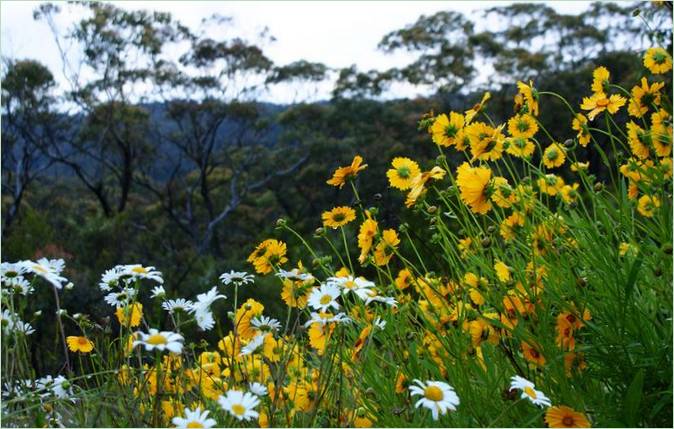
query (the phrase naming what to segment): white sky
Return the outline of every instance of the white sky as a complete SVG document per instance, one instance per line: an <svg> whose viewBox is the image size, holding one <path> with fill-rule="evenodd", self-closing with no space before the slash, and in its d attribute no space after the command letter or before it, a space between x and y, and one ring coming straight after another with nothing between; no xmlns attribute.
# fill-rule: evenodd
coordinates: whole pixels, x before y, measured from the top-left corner
<svg viewBox="0 0 674 429"><path fill-rule="evenodd" d="M455 10L467 13L498 5L505 5L512 2L449 1L352 1L348 2L266 1L122 1L115 1L115 5L130 9L152 9L169 12L194 30L202 19L216 13L233 18L233 32L251 40L266 26L277 40L265 48L265 53L277 64L285 64L300 59L323 63L330 67L339 68L356 64L359 70L383 69L406 64L410 57L402 53L390 55L377 51L376 47L383 35L413 22L422 14L429 15L441 10ZM30 1L1 1L0 6L1 54L6 57L36 59L47 65L61 83L61 61L47 23L32 20L32 12L40 2ZM589 5L587 1L552 1L546 3L563 13L579 13ZM263 98L277 103L292 101L293 94L279 88ZM68 7L64 4L58 23L64 29L82 15L67 13ZM327 98L331 85L325 85L319 91L318 98ZM405 88L406 92L414 92L414 88Z"/></svg>

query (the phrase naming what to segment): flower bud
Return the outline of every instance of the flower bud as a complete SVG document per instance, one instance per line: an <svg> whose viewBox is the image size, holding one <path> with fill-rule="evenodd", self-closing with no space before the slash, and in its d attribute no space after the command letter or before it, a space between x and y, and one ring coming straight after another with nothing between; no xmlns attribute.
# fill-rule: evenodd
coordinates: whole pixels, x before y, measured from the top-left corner
<svg viewBox="0 0 674 429"><path fill-rule="evenodd" d="M600 192L602 191L604 187L602 183L600 182L598 182L594 184L594 191L596 192Z"/></svg>
<svg viewBox="0 0 674 429"><path fill-rule="evenodd" d="M35 311L33 314L34 317L40 317L42 314L42 310L37 310L39 311Z"/></svg>
<svg viewBox="0 0 674 429"><path fill-rule="evenodd" d="M377 194L374 194L373 198L377 201L382 199L383 197L384 196L380 193L375 193Z"/></svg>
<svg viewBox="0 0 674 429"><path fill-rule="evenodd" d="M287 223L288 222L284 219L282 218L278 218L276 222L277 227L282 227L286 225Z"/></svg>
<svg viewBox="0 0 674 429"><path fill-rule="evenodd" d="M573 139L568 139L563 142L565 143L563 143L565 147L570 148L574 145L574 143Z"/></svg>
<svg viewBox="0 0 674 429"><path fill-rule="evenodd" d="M430 214L432 214L436 212L437 211L437 207L435 206L430 206L427 208L427 212Z"/></svg>
<svg viewBox="0 0 674 429"><path fill-rule="evenodd" d="M67 310L63 309L61 309L56 312L57 317L58 316L62 316L67 315Z"/></svg>
<svg viewBox="0 0 674 429"><path fill-rule="evenodd" d="M65 289L68 290L72 290L74 288L74 284L71 282L69 282L69 283L65 285Z"/></svg>
<svg viewBox="0 0 674 429"><path fill-rule="evenodd" d="M492 242L490 238L488 237L482 238L481 245L486 248L490 246Z"/></svg>
<svg viewBox="0 0 674 429"><path fill-rule="evenodd" d="M487 229L487 231L489 234L493 234L496 230L496 227L494 225L490 225Z"/></svg>

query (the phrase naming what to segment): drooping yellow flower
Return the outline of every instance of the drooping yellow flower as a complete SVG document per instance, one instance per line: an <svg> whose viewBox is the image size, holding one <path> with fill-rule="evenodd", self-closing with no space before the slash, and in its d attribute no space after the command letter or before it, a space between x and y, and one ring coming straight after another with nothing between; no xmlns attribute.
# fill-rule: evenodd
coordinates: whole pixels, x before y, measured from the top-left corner
<svg viewBox="0 0 674 429"><path fill-rule="evenodd" d="M124 326L131 327L135 327L139 326L143 315L143 307L141 303L134 303L128 306L122 307L117 307L115 314L120 324Z"/></svg>
<svg viewBox="0 0 674 429"><path fill-rule="evenodd" d="M510 216L503 220L500 226L500 234L506 242L507 241L512 240L515 236L515 229L524 225L524 217L521 213L517 212L513 212Z"/></svg>
<svg viewBox="0 0 674 429"><path fill-rule="evenodd" d="M656 82L649 86L648 80L644 76L641 80L641 85L635 85L631 90L631 98L628 107L628 113L632 116L640 118L650 110L654 105L659 107L661 100L661 94L660 92L664 86L664 82Z"/></svg>
<svg viewBox="0 0 674 429"><path fill-rule="evenodd" d="M529 114L518 114L511 118L508 122L508 131L512 137L517 137L527 139L531 138L535 135L539 128L533 116Z"/></svg>
<svg viewBox="0 0 674 429"><path fill-rule="evenodd" d="M491 187L493 191L491 195L491 200L501 208L510 208L513 204L517 202L517 196L512 188L509 184L506 178L502 177L495 177L492 181Z"/></svg>
<svg viewBox="0 0 674 429"><path fill-rule="evenodd" d="M618 94L614 94L609 97L602 93L596 93L589 97L583 97L583 101L581 105L581 109L590 111L587 116L591 122L600 113L606 110L609 114L614 114L626 103L626 99Z"/></svg>
<svg viewBox="0 0 674 429"><path fill-rule="evenodd" d="M484 167L471 167L468 163L464 162L457 170L457 177L456 181L460 191L460 196L462 201L469 206L474 213L485 214L491 209L492 205L487 194L487 190L491 177L491 169Z"/></svg>
<svg viewBox="0 0 674 429"><path fill-rule="evenodd" d="M535 147L533 142L527 139L518 137L512 137L506 139L505 144L507 153L519 158L528 158L534 153Z"/></svg>
<svg viewBox="0 0 674 429"><path fill-rule="evenodd" d="M579 186L578 182L571 185L565 184L561 189L559 193L564 203L569 204L577 201L579 195L577 190Z"/></svg>
<svg viewBox="0 0 674 429"><path fill-rule="evenodd" d="M610 83L610 73L605 67L601 66L596 68L593 72L593 81L591 86L591 90L596 94L604 94L608 92L608 87Z"/></svg>
<svg viewBox="0 0 674 429"><path fill-rule="evenodd" d="M326 324L315 322L311 324L308 332L310 344L312 348L316 349L319 356L323 355L329 338L334 328L334 324Z"/></svg>
<svg viewBox="0 0 674 429"><path fill-rule="evenodd" d="M647 50L644 56L643 61L644 66L654 74L663 74L669 72L672 68L672 59L669 53L663 47L654 47Z"/></svg>
<svg viewBox="0 0 674 429"><path fill-rule="evenodd" d="M248 260L250 262L254 265L255 270L260 274L269 274L273 269L273 265L281 265L287 262L286 253L286 245L284 242L273 239L267 239L258 245L254 251L249 255Z"/></svg>
<svg viewBox="0 0 674 429"><path fill-rule="evenodd" d="M474 160L490 160L495 161L501 158L504 144L505 138L501 131L502 127L494 128L482 122L476 122L466 126L466 132L469 138L470 144L470 149Z"/></svg>
<svg viewBox="0 0 674 429"><path fill-rule="evenodd" d="M94 343L87 338L83 336L68 336L66 339L69 350L73 352L90 353L94 347Z"/></svg>
<svg viewBox="0 0 674 429"><path fill-rule="evenodd" d="M387 176L390 186L404 191L410 189L414 178L421 173L418 164L414 161L408 158L400 157L393 158L392 164L393 168L387 171Z"/></svg>
<svg viewBox="0 0 674 429"><path fill-rule="evenodd" d="M511 268L502 261L497 261L494 265L494 267L497 277L500 281L504 283L508 283L511 279Z"/></svg>
<svg viewBox="0 0 674 429"><path fill-rule="evenodd" d="M555 168L560 166L565 163L566 155L566 150L558 143L554 142L545 149L543 156L543 161L544 165L548 168Z"/></svg>
<svg viewBox="0 0 674 429"><path fill-rule="evenodd" d="M645 159L650 156L649 147L652 143L651 135L631 120L627 125L628 137L628 142L633 155L640 159Z"/></svg>
<svg viewBox="0 0 674 429"><path fill-rule="evenodd" d="M386 265L394 254L400 242L397 233L394 229L388 229L383 231L382 235L382 239L376 246L374 255L375 259L375 264L378 266Z"/></svg>
<svg viewBox="0 0 674 429"><path fill-rule="evenodd" d="M354 220L356 216L355 210L350 207L344 206L339 206L341 207L336 207L329 211L324 212L322 215L323 224L325 227L329 227L335 229L342 227Z"/></svg>
<svg viewBox="0 0 674 429"><path fill-rule="evenodd" d="M428 181L432 179L437 180L441 179L445 176L446 172L441 168L435 165L430 171L419 174L413 179L411 188L407 196L405 203L406 207L410 207L414 205L419 197L425 190L425 185Z"/></svg>
<svg viewBox="0 0 674 429"><path fill-rule="evenodd" d="M309 282L298 281L294 281L290 279L284 279L281 293L281 297L288 307L302 309L306 306L312 287L313 280Z"/></svg>
<svg viewBox="0 0 674 429"><path fill-rule="evenodd" d="M275 339L273 335L267 335L264 340L263 347L263 356L271 362L279 362L283 356L284 348L283 340L281 338Z"/></svg>
<svg viewBox="0 0 674 429"><path fill-rule="evenodd" d="M237 330L238 336L245 340L250 340L257 334L257 330L250 323L251 319L261 316L264 310L264 305L251 298L250 298L236 310L234 321L235 329Z"/></svg>
<svg viewBox="0 0 674 429"><path fill-rule="evenodd" d="M464 125L464 115L454 112L450 112L449 118L444 114L439 115L435 120L431 128L433 142L440 146L447 147L454 145L457 135Z"/></svg>
<svg viewBox="0 0 674 429"><path fill-rule="evenodd" d="M566 406L554 406L547 409L544 420L550 428L587 428L591 427L590 423L585 415Z"/></svg>
<svg viewBox="0 0 674 429"><path fill-rule="evenodd" d="M407 269L403 269L399 271L399 272L395 280L395 285L398 290L405 290L411 285L413 281L413 277L411 272Z"/></svg>
<svg viewBox="0 0 674 429"><path fill-rule="evenodd" d="M651 128L650 133L655 151L658 157L668 158L672 151L672 140L673 128L671 115L663 109L660 109L652 114L651 115ZM670 157L668 161L672 161Z"/></svg>
<svg viewBox="0 0 674 429"><path fill-rule="evenodd" d="M570 170L573 172L586 171L589 167L589 161L587 162L573 162L570 166Z"/></svg>
<svg viewBox="0 0 674 429"><path fill-rule="evenodd" d="M591 135L589 131L587 118L581 113L577 113L572 122L572 129L578 131L576 138L581 146L586 147L590 140L591 139Z"/></svg>
<svg viewBox="0 0 674 429"><path fill-rule="evenodd" d="M639 198L637 210L642 216L649 217L653 217L655 209L659 208L661 204L659 198L655 196L645 195Z"/></svg>
<svg viewBox="0 0 674 429"><path fill-rule="evenodd" d="M348 180L356 177L358 173L366 168L368 164L362 164L363 160L362 156L356 155L353 160L350 166L341 167L337 168L333 175L333 177L326 182L327 184L341 188L342 188L347 181Z"/></svg>
<svg viewBox="0 0 674 429"><path fill-rule="evenodd" d="M377 233L378 229L378 225L376 221L372 219L370 213L366 212L367 219L361 224L358 236L358 245L361 251L358 259L361 264L364 263L369 253L373 243L374 238Z"/></svg>
<svg viewBox="0 0 674 429"><path fill-rule="evenodd" d="M537 91L534 87L532 81L529 81L529 86L523 82L517 81L518 93L523 100L528 110L528 112L535 116L539 116L539 107L538 100L539 96Z"/></svg>
<svg viewBox="0 0 674 429"><path fill-rule="evenodd" d="M538 179L537 183L541 191L551 196L557 195L561 190L565 183L562 178L553 174L547 174L543 177Z"/></svg>
<svg viewBox="0 0 674 429"><path fill-rule="evenodd" d="M465 112L465 121L464 121L466 125L470 123L476 115L482 111L486 103L491 97L490 92L485 92L480 102L476 104L470 109Z"/></svg>

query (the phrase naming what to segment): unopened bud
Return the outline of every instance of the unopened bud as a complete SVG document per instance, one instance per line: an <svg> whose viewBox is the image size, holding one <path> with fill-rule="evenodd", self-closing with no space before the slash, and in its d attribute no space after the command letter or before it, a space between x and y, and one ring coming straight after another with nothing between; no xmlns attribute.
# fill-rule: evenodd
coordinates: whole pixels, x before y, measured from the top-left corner
<svg viewBox="0 0 674 429"><path fill-rule="evenodd" d="M380 201L383 197L384 196L380 193L377 193L375 194L374 194L373 198L378 201L379 199Z"/></svg>
<svg viewBox="0 0 674 429"><path fill-rule="evenodd" d="M68 282L70 283L66 284L65 289L68 290L72 290L74 288L74 284L72 282Z"/></svg>
<svg viewBox="0 0 674 429"><path fill-rule="evenodd" d="M82 318L83 315L80 313L75 313L73 316L74 319L77 320L81 318Z"/></svg>
<svg viewBox="0 0 674 429"><path fill-rule="evenodd" d="M42 314L42 310L37 310L39 311L36 311L33 313L34 317L40 317Z"/></svg>
<svg viewBox="0 0 674 429"><path fill-rule="evenodd" d="M58 316L62 316L67 315L67 311L65 309L61 309L56 312L57 317Z"/></svg>
<svg viewBox="0 0 674 429"><path fill-rule="evenodd" d="M568 139L564 141L564 146L568 148L572 147L574 145L574 141L572 139Z"/></svg>
<svg viewBox="0 0 674 429"><path fill-rule="evenodd" d="M490 225L487 229L487 231L489 234L493 234L496 230L496 227L494 225Z"/></svg>
<svg viewBox="0 0 674 429"><path fill-rule="evenodd" d="M486 248L490 246L492 242L490 238L489 237L485 237L481 242L481 245Z"/></svg>
<svg viewBox="0 0 674 429"><path fill-rule="evenodd" d="M277 227L282 227L286 225L287 223L287 221L285 219L281 218L279 218L276 222Z"/></svg>
<svg viewBox="0 0 674 429"><path fill-rule="evenodd" d="M594 191L596 192L600 192L602 191L604 186L603 185L601 182L598 182L594 184Z"/></svg>
<svg viewBox="0 0 674 429"><path fill-rule="evenodd" d="M437 211L437 207L435 206L430 206L427 208L427 212L430 214L432 214L436 212Z"/></svg>

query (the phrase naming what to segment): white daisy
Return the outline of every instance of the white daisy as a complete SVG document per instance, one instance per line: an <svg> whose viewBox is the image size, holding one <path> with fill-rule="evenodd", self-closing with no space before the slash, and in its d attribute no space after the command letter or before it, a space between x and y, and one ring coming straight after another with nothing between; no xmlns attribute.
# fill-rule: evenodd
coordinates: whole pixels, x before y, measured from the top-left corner
<svg viewBox="0 0 674 429"><path fill-rule="evenodd" d="M225 395L219 397L218 402L223 409L227 411L233 416L239 420L249 420L258 418L259 414L254 409L260 402L257 396L247 392L245 393L235 390L228 390Z"/></svg>
<svg viewBox="0 0 674 429"><path fill-rule="evenodd" d="M36 331L30 324L31 323L24 322L16 315L5 309L0 317L0 323L4 332L9 333L17 332L26 335L30 335Z"/></svg>
<svg viewBox="0 0 674 429"><path fill-rule="evenodd" d="M112 290L112 286L113 287L117 286L120 278L123 274L123 267L119 265L107 270L103 274L99 283L99 287L101 290L106 292Z"/></svg>
<svg viewBox="0 0 674 429"><path fill-rule="evenodd" d="M61 276L60 274L65 266L63 259L57 259L49 260L46 258L42 258L35 262L28 260L22 261L21 264L30 272L41 277L51 283L55 288L60 289L62 288L63 284L69 282L66 278Z"/></svg>
<svg viewBox="0 0 674 429"><path fill-rule="evenodd" d="M104 301L110 305L114 307L122 307L126 306L134 300L137 294L137 290L133 288L129 287L125 287L119 292L112 292L108 294L104 297Z"/></svg>
<svg viewBox="0 0 674 429"><path fill-rule="evenodd" d="M257 382L253 382L249 384L249 390L254 394L260 397L267 395L268 391L266 387L263 385Z"/></svg>
<svg viewBox="0 0 674 429"><path fill-rule="evenodd" d="M197 296L197 300L192 306L191 311L195 314L195 318L199 328L205 331L212 329L215 323L210 307L214 301L221 299L225 299L226 297L217 293L217 287L214 286L212 289L205 293L200 294Z"/></svg>
<svg viewBox="0 0 674 429"><path fill-rule="evenodd" d="M255 352L264 342L265 334L259 334L249 341L246 345L241 348L240 356L244 356L249 355Z"/></svg>
<svg viewBox="0 0 674 429"><path fill-rule="evenodd" d="M535 384L522 377L516 375L511 378L510 391L517 389L522 390L521 399L527 399L534 404L543 407L551 407L551 400L543 393L535 389Z"/></svg>
<svg viewBox="0 0 674 429"><path fill-rule="evenodd" d="M373 326L375 326L381 330L384 330L385 326L386 326L387 322L383 320L379 317L377 317L373 322Z"/></svg>
<svg viewBox="0 0 674 429"><path fill-rule="evenodd" d="M193 302L182 298L179 298L174 300L165 300L162 304L162 308L167 311L171 313L175 313L175 311L180 310L186 312L192 311Z"/></svg>
<svg viewBox="0 0 674 429"><path fill-rule="evenodd" d="M281 327L281 323L278 320L261 315L250 320L250 322L253 327L262 332L278 331Z"/></svg>
<svg viewBox="0 0 674 429"><path fill-rule="evenodd" d="M155 286L151 291L151 298L163 298L166 294L164 287L160 285L161 286Z"/></svg>
<svg viewBox="0 0 674 429"><path fill-rule="evenodd" d="M139 279L147 279L155 281L163 285L163 280L161 272L155 270L155 267L151 266L145 267L139 264L123 265L122 268L123 271L122 276L128 276L134 280Z"/></svg>
<svg viewBox="0 0 674 429"><path fill-rule="evenodd" d="M191 410L187 408L184 409L184 417L173 417L172 422L176 428L212 428L216 423L214 419L208 418L209 412L208 409L202 413L200 407L197 407L196 410Z"/></svg>
<svg viewBox="0 0 674 429"><path fill-rule="evenodd" d="M27 267L23 263L19 262L15 263L3 262L0 265L0 279L3 283L13 278L22 276L27 272Z"/></svg>
<svg viewBox="0 0 674 429"><path fill-rule="evenodd" d="M139 345L143 345L147 351L151 351L155 349L162 351L167 350L173 353L180 354L182 350L184 339L182 335L173 332L165 331L160 332L156 329L151 328L147 334L142 332L136 332L136 339L140 335L140 340L133 341L133 346L134 348Z"/></svg>
<svg viewBox="0 0 674 429"><path fill-rule="evenodd" d="M415 404L416 409L423 406L431 410L432 416L434 420L438 420L439 415L443 415L449 410L455 411L460 402L459 398L452 387L447 383L440 381L426 381L425 383L417 379L412 381L417 384L409 387L411 394L422 396Z"/></svg>
<svg viewBox="0 0 674 429"><path fill-rule="evenodd" d="M344 277L331 277L327 279L327 284L334 284L339 286L345 295L350 292L355 294L364 300L366 297L369 290L376 285L372 282L361 277L355 278L352 276L346 276Z"/></svg>
<svg viewBox="0 0 674 429"><path fill-rule="evenodd" d="M307 327L314 323L319 323L323 325L330 323L350 323L351 319L343 312L333 315L330 313L323 313L311 312L310 319L306 322L304 326Z"/></svg>
<svg viewBox="0 0 674 429"><path fill-rule="evenodd" d="M240 286L248 284L254 282L254 276L245 272L236 272L232 270L228 273L221 274L219 278L224 285L234 284Z"/></svg>
<svg viewBox="0 0 674 429"><path fill-rule="evenodd" d="M373 302L380 302L392 307L397 307L397 301L393 297L389 297L383 296L378 295L377 290L372 289L367 292L367 296L365 299L365 304L366 306Z"/></svg>
<svg viewBox="0 0 674 429"><path fill-rule="evenodd" d="M14 293L26 296L34 292L34 289L28 281L22 276L16 276L3 279L4 286L2 289L3 293L7 293L11 294Z"/></svg>
<svg viewBox="0 0 674 429"><path fill-rule="evenodd" d="M58 376L54 379L50 374L37 380L36 383L37 390L42 390L46 392L41 395L44 396L52 395L62 399L69 398L73 395L71 383L63 376Z"/></svg>
<svg viewBox="0 0 674 429"><path fill-rule="evenodd" d="M339 309L340 307L336 300L340 295L340 290L338 286L334 284L323 284L318 288L314 288L308 300L308 304L315 309L324 312L330 308Z"/></svg>
<svg viewBox="0 0 674 429"><path fill-rule="evenodd" d="M310 281L314 279L313 275L309 273L302 273L297 267L289 271L286 271L280 268L279 271L276 275L283 279L287 279L293 281L299 281L306 282Z"/></svg>

